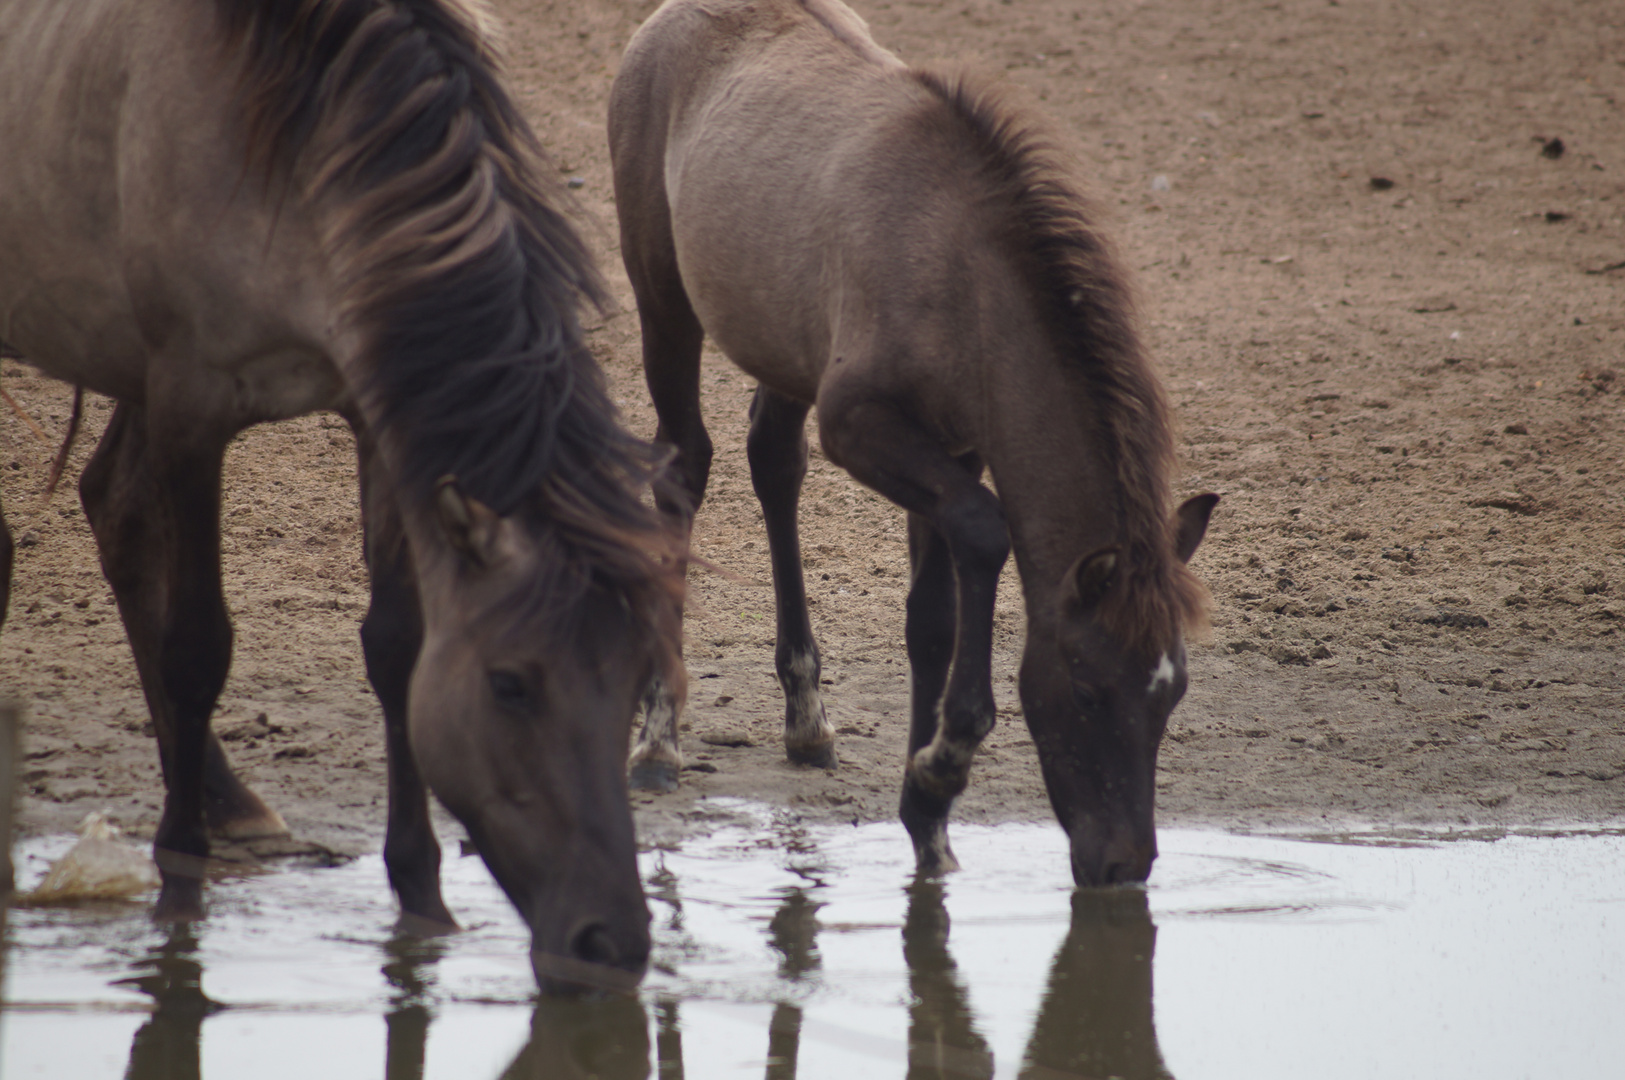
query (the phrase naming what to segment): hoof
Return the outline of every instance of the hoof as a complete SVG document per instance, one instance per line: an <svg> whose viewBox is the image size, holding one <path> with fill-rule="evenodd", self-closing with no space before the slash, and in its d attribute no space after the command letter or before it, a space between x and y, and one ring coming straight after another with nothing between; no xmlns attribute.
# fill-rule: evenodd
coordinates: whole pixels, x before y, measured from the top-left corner
<svg viewBox="0 0 1625 1080"><path fill-rule="evenodd" d="M939 802L920 792L906 782L900 809L900 817L915 850L917 875L928 878L960 870L960 864L952 851L947 832L947 816L950 806L950 802Z"/></svg>
<svg viewBox="0 0 1625 1080"><path fill-rule="evenodd" d="M204 919L205 913L202 892L202 881L195 879L166 875L161 891L153 912L153 922L164 924L187 923Z"/></svg>
<svg viewBox="0 0 1625 1080"><path fill-rule="evenodd" d="M916 850L916 873L918 877L930 879L959 871L962 867L945 840L940 847Z"/></svg>
<svg viewBox="0 0 1625 1080"><path fill-rule="evenodd" d="M679 764L668 761L644 761L633 764L629 771L629 785L635 790L663 793L675 790L678 786Z"/></svg>
<svg viewBox="0 0 1625 1080"><path fill-rule="evenodd" d="M830 770L838 769L838 761L833 738L826 741L800 746L786 744L787 759L794 764L810 766Z"/></svg>
<svg viewBox="0 0 1625 1080"><path fill-rule="evenodd" d="M211 836L235 842L286 838L291 835L291 831L282 816L249 793L254 802L233 813L212 807L208 816L208 828Z"/></svg>
<svg viewBox="0 0 1625 1080"><path fill-rule="evenodd" d="M445 936L460 932L461 928L450 914L442 907L437 915L432 916L404 911L400 913L396 926L396 933L401 936L416 938L433 938Z"/></svg>

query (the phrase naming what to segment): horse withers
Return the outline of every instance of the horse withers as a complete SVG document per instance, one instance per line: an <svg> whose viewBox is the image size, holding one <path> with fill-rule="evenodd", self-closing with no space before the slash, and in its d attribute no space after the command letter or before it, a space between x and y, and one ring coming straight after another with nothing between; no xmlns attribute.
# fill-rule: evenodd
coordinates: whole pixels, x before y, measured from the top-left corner
<svg viewBox="0 0 1625 1080"><path fill-rule="evenodd" d="M356 430L372 600L362 631L367 670L385 713L390 795L384 858L407 925L424 930L455 925L442 900L425 782L464 825L533 933L533 965L542 986L627 985L642 975L651 943L623 774L638 687L677 660L681 556L656 511L641 501L658 464L649 448L621 431L578 326L578 306L601 295L592 263L543 178L539 147L505 86L491 39L462 0L0 0L0 338L45 372L118 401L79 487L151 709L168 793L154 843L164 880L155 912L174 921L201 917L209 830L238 839L286 830L281 819L236 778L208 724L230 662L232 630L221 593L218 522L223 451L242 428L327 408L341 412Z"/></svg>
<svg viewBox="0 0 1625 1080"><path fill-rule="evenodd" d="M1153 822L1155 757L1169 715L1186 688L1184 634L1205 620L1206 592L1187 567L1218 496L1200 494L1168 513L1174 450L1166 401L1136 334L1128 288L1069 160L1032 113L971 76L912 70L872 41L861 19L836 0L668 0L633 36L612 90L609 128L623 255L640 308L646 377L678 471L696 506L705 489L712 448L699 412L699 358L704 335L756 380L747 452L770 543L778 612L776 666L786 697L786 743L791 759L834 765L834 736L824 712L801 568L795 513L806 466L805 418L814 404L827 457L907 511L912 578L905 619L913 710L901 808L922 872L954 868L945 818L996 715L991 683L991 630L996 579L1013 547L1024 591L1028 630L1019 693L1055 812L1070 836L1074 879L1084 885L1144 880L1156 853ZM634 755L634 778L669 783L676 770L675 707L656 686Z"/></svg>

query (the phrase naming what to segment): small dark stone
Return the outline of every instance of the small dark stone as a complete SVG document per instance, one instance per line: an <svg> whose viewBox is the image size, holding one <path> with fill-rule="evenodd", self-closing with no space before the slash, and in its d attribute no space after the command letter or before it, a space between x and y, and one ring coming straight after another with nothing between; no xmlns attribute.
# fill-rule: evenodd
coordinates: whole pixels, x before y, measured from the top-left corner
<svg viewBox="0 0 1625 1080"><path fill-rule="evenodd" d="M19 548L28 548L36 546L40 540L40 534L35 530L30 529L23 532L17 539L16 543Z"/></svg>
<svg viewBox="0 0 1625 1080"><path fill-rule="evenodd" d="M1387 190L1392 189L1395 185L1395 181L1390 178L1381 176L1372 176L1369 181L1370 186L1375 190Z"/></svg>
<svg viewBox="0 0 1625 1080"><path fill-rule="evenodd" d="M1522 423L1514 423L1506 426L1504 429L1504 434L1527 435L1529 430L1526 425Z"/></svg>
<svg viewBox="0 0 1625 1080"><path fill-rule="evenodd" d="M1568 220L1571 215L1565 212L1548 210L1544 213L1545 220L1549 223L1556 223Z"/></svg>
<svg viewBox="0 0 1625 1080"><path fill-rule="evenodd" d="M683 766L683 771L705 773L715 773L718 771L716 766L710 763L704 762L695 762Z"/></svg>
<svg viewBox="0 0 1625 1080"><path fill-rule="evenodd" d="M1553 138L1542 145L1541 153L1544 157L1555 160L1562 157L1565 152L1566 148L1561 138Z"/></svg>
<svg viewBox="0 0 1625 1080"><path fill-rule="evenodd" d="M1464 611L1440 608L1436 613L1420 619L1423 624L1461 629L1476 628L1487 628L1489 624L1487 619L1482 616Z"/></svg>

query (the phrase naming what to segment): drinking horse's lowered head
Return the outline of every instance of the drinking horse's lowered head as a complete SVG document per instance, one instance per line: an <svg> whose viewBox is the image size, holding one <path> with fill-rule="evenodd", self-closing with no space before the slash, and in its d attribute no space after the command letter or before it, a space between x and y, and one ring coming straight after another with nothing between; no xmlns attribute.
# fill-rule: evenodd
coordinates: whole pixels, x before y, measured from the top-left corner
<svg viewBox="0 0 1625 1080"><path fill-rule="evenodd" d="M340 411L357 433L372 601L362 632L367 668L385 715L391 781L385 860L409 925L448 928L425 782L461 821L533 932L533 966L543 987L633 984L646 968L650 939L623 771L637 688L662 670L679 687L680 546L644 498L660 461L620 427L578 323L578 305L600 297L594 266L547 183L538 145L512 99L475 7L457 0L108 0L0 0L0 250L0 336L42 370L119 402L80 488L153 714L168 793L154 844L165 876L157 914L176 920L201 916L209 830L242 838L285 826L233 773L208 723L229 666L232 634L218 571L221 455L243 427L323 409Z"/></svg>

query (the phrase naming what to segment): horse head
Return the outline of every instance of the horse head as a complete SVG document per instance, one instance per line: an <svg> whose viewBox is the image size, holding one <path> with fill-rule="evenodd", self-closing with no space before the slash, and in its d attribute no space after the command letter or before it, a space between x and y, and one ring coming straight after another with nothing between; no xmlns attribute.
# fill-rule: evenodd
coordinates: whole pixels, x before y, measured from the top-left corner
<svg viewBox="0 0 1625 1080"><path fill-rule="evenodd" d="M414 755L429 786L468 831L494 876L532 930L532 967L543 990L631 989L646 969L650 947L649 914L638 879L635 840L625 777L631 719L641 690L661 660L660 618L648 618L642 600L593 573L584 580L560 579L558 540L517 513L503 518L445 479L436 495L437 527L450 551L440 571L425 575L425 638L411 684L409 730Z"/></svg>
<svg viewBox="0 0 1625 1080"><path fill-rule="evenodd" d="M1154 811L1157 752L1170 714L1187 689L1186 660L1182 629L1176 622L1159 635L1124 635L1107 610L1119 614L1133 602L1121 594L1140 586L1124 552L1113 545L1081 555L1065 575L1048 619L1033 621L1020 675L1021 698L1053 808L1070 839L1072 875L1080 887L1145 881L1156 854ZM1173 523L1173 547L1180 562L1189 561L1204 535L1217 495L1201 495L1182 504Z"/></svg>

